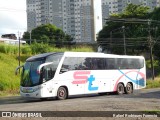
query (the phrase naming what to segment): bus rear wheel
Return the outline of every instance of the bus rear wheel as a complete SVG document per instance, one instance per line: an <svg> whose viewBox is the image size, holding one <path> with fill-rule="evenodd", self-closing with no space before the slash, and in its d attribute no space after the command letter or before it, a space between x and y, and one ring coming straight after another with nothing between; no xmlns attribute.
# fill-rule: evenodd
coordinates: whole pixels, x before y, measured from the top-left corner
<svg viewBox="0 0 160 120"><path fill-rule="evenodd" d="M65 87L60 87L57 92L57 99L62 100L66 99L67 97L67 91Z"/></svg>
<svg viewBox="0 0 160 120"><path fill-rule="evenodd" d="M131 83L127 83L125 90L126 95L127 94L129 94L133 93L133 87Z"/></svg>
<svg viewBox="0 0 160 120"><path fill-rule="evenodd" d="M118 95L122 95L124 92L124 85L121 83L120 82L117 86L117 93Z"/></svg>

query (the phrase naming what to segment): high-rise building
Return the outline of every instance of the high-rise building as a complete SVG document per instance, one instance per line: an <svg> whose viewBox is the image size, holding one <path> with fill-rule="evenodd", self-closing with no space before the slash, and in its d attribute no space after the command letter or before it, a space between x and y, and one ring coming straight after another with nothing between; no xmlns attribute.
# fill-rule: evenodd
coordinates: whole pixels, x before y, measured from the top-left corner
<svg viewBox="0 0 160 120"><path fill-rule="evenodd" d="M30 31L34 28L40 25L48 23L53 24L60 28L66 33L72 36L76 42L91 42L96 41L96 36L98 32L102 29L102 22L104 26L105 24L105 18L108 18L110 14L119 13L123 12L124 8L130 3L137 4L141 4L145 6L149 6L152 11L155 7L160 7L160 0L27 0L27 27L28 31Z"/></svg>
<svg viewBox="0 0 160 120"><path fill-rule="evenodd" d="M27 0L27 21L28 31L30 31L34 28L42 24L50 23L55 25L59 28L60 28L66 33L72 36L76 42L92 42L96 41L96 35L102 28L102 17L101 0Z"/></svg>
<svg viewBox="0 0 160 120"><path fill-rule="evenodd" d="M152 12L153 9L154 10L155 7L160 7L160 0L140 0L141 4L145 6L148 6Z"/></svg>

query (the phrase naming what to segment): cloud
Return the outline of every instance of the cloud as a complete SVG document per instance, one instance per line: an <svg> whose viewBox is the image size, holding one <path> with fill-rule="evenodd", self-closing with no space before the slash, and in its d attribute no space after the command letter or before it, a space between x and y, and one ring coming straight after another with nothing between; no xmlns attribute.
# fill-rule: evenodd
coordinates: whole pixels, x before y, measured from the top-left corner
<svg viewBox="0 0 160 120"><path fill-rule="evenodd" d="M12 33L17 34L18 31L22 32L26 31L27 26L27 22L26 11L25 12L26 8L26 0L0 0L0 28L0 32L1 36L3 34L7 34Z"/></svg>

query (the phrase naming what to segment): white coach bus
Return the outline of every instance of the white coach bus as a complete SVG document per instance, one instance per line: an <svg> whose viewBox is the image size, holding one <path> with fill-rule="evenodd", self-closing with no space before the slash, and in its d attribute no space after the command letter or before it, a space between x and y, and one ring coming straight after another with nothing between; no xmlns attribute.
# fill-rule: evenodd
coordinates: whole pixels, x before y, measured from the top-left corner
<svg viewBox="0 0 160 120"><path fill-rule="evenodd" d="M140 56L129 56L115 55L100 53L78 52L65 52L63 53L46 53L38 55L28 58L23 66L17 67L16 72L22 67L22 71L20 87L20 92L21 96L26 97L30 97L39 98L43 99L51 97L56 97L61 100L66 98L71 95L77 95L84 94L97 93L102 94L108 92L116 92L119 94L127 93L128 94L132 93L136 89L146 88L146 72L145 61L144 57Z"/></svg>

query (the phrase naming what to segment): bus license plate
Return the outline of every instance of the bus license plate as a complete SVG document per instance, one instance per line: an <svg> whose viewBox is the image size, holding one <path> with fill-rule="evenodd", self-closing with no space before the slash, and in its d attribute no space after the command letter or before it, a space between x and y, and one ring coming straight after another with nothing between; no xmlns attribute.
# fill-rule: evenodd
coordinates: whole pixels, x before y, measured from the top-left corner
<svg viewBox="0 0 160 120"><path fill-rule="evenodd" d="M28 94L25 95L28 97L30 97L30 95Z"/></svg>

